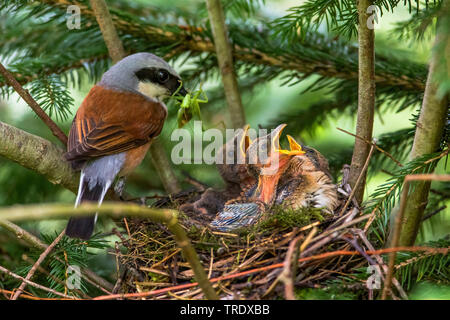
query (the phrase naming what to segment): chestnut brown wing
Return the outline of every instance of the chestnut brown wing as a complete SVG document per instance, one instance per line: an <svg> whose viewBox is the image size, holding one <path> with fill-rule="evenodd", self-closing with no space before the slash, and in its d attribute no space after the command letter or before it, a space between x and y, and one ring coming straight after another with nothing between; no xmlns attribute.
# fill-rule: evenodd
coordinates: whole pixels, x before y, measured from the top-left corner
<svg viewBox="0 0 450 320"><path fill-rule="evenodd" d="M65 155L67 160L76 162L102 156L120 153L144 145L161 132L167 112L161 103L154 101L150 101L139 95L132 93L117 92L96 86L90 92L78 111L69 134L68 151Z"/></svg>

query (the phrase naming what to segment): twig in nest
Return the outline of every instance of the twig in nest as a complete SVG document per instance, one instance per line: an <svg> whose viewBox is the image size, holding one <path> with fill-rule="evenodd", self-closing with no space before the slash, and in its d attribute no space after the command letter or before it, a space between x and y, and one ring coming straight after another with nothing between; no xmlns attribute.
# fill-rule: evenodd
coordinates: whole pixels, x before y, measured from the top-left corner
<svg viewBox="0 0 450 320"><path fill-rule="evenodd" d="M359 229L352 229L353 233L357 234L364 243L368 249L374 251L374 247L367 238L363 230ZM408 300L408 297L406 293L403 289L398 281L394 276L392 280L392 281L396 287L400 295L404 300ZM372 256L374 256L377 262L381 267L383 269L384 273L387 273L388 269L386 265L380 255L376 254ZM380 270L376 270L378 271L381 277L383 281L384 279L383 275Z"/></svg>
<svg viewBox="0 0 450 320"><path fill-rule="evenodd" d="M286 300L295 300L294 289L294 280L296 272L296 268L298 259L298 250L303 251L309 243L318 230L314 227L300 246L300 249L297 244L299 240L304 236L302 235L296 237L290 244L285 258L283 271L280 274L277 280L282 281L285 286L285 296ZM292 267L292 272L290 267L294 264L295 267Z"/></svg>
<svg viewBox="0 0 450 320"><path fill-rule="evenodd" d="M209 186L201 182L194 178L188 173L184 171L182 171L182 172L185 177L185 181L194 186L195 188L196 186L197 191L202 192L206 190Z"/></svg>
<svg viewBox="0 0 450 320"><path fill-rule="evenodd" d="M167 288L144 292L101 296L95 297L94 300L110 300L120 298L139 298L151 296L172 291L177 291L198 286L198 283L186 283L188 284L179 285ZM397 247L393 248L381 249L373 251L366 251L366 253L370 255L401 251L418 252L422 251L447 254L450 249L446 248L420 247ZM210 283L212 284L220 281L227 280L260 272L271 270L283 267L283 262L274 264L237 273L210 279ZM298 262L302 262L326 259L338 256L347 256L360 255L360 252L356 251L337 250L337 251L328 252L313 256L305 257L298 259Z"/></svg>

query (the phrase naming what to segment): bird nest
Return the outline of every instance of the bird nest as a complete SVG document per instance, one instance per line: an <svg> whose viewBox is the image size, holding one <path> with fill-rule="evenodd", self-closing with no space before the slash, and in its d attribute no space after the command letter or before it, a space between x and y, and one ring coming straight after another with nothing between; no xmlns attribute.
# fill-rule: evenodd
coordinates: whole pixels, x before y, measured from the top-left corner
<svg viewBox="0 0 450 320"><path fill-rule="evenodd" d="M210 228L211 217L180 215L180 222L184 227L212 284L222 299L257 299L294 298L300 288L325 288L332 281L344 290L358 290L362 298L372 294L371 290L367 289L364 280L346 282L346 279L354 278L355 269L369 266L374 256L380 266L384 266L380 256L373 255L369 257L365 252L375 249L367 238L363 230L357 228L359 223L366 220L353 197L349 202L351 190L346 180L348 168L344 168L343 181L338 185L339 205L333 214L325 214L319 210L310 208L288 211L275 207L270 208L263 220L251 227L235 233L218 232ZM204 299L203 291L194 283L194 274L169 230L162 224L157 224L138 218L125 221L129 238L121 242L127 249L126 253L116 252L124 271L116 291L122 293L135 293L146 292L146 296L158 299ZM177 208L196 193L185 192L179 195L158 202L166 207Z"/></svg>

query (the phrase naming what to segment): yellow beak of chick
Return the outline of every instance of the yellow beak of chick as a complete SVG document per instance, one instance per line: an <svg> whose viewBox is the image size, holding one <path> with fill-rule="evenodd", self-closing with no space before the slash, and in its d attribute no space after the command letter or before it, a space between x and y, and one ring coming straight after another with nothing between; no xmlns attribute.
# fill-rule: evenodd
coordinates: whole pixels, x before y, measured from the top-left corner
<svg viewBox="0 0 450 320"><path fill-rule="evenodd" d="M305 151L303 151L301 145L295 141L295 140L292 136L288 135L287 134L287 138L289 142L289 146L290 150L286 150L282 149L278 150L279 153L292 156L305 154Z"/></svg>

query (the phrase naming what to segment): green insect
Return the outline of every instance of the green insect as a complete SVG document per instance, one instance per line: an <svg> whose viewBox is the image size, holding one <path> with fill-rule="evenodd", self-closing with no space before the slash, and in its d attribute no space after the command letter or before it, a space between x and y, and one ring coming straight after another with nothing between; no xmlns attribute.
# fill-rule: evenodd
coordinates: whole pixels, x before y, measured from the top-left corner
<svg viewBox="0 0 450 320"><path fill-rule="evenodd" d="M179 129L182 127L194 117L202 121L200 107L199 103L207 103L208 99L205 92L201 89L202 85L201 84L199 90L189 93L184 97L177 95L178 92L182 86L182 83L177 90L173 95L173 96L177 101L181 102L179 108L177 116L177 121ZM198 98L202 95L203 99Z"/></svg>

